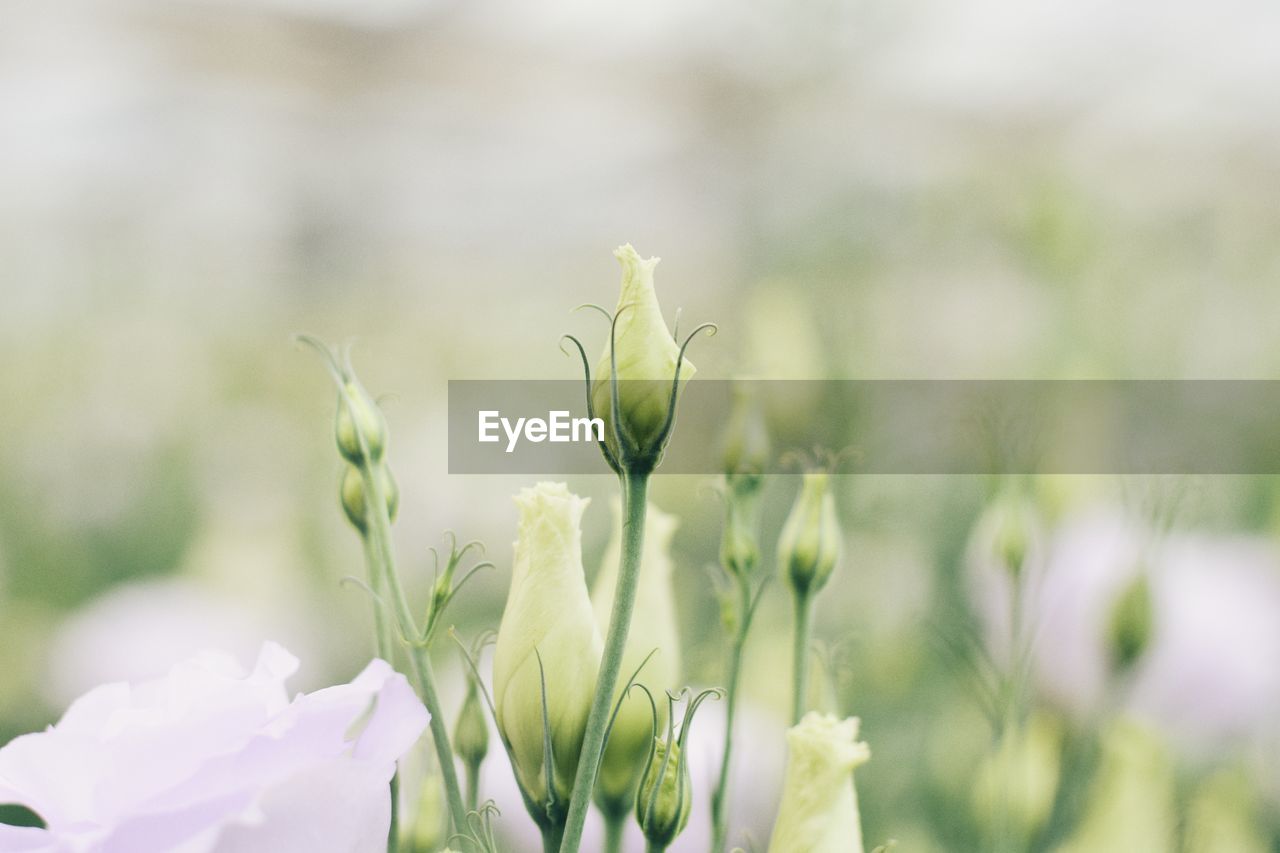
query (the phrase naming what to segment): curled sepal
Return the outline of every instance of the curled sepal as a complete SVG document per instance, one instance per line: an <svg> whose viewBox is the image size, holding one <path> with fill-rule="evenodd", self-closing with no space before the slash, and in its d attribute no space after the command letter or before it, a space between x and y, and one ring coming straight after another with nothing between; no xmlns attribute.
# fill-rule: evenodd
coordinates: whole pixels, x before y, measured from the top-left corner
<svg viewBox="0 0 1280 853"><path fill-rule="evenodd" d="M636 816L642 831L652 849L662 850L669 846L687 825L692 808L692 794L688 764L688 739L693 718L702 703L712 697L721 698L724 692L717 688L704 690L690 698L691 691L687 687L678 694L667 693L668 705L666 737L657 737L658 713L650 695L655 734L645 769L641 777L636 800ZM676 702L685 699L685 709L678 731L675 724Z"/></svg>
<svg viewBox="0 0 1280 853"><path fill-rule="evenodd" d="M450 842L459 841L465 847L467 843L478 844L483 853L499 853L499 849L492 823L495 817L500 817L502 813L494 801L489 800L467 814L469 834L465 835L460 833L450 836ZM449 853L453 848L447 848L440 853Z"/></svg>
<svg viewBox="0 0 1280 853"><path fill-rule="evenodd" d="M452 531L445 531L449 541L449 554L441 571L439 552L434 548L429 549L435 562L436 575L432 587L432 594L427 609L422 636L419 641L424 644L430 643L447 607L464 585L479 571L494 567L493 562L482 559L467 568L454 583L458 568L468 553L474 550L478 556L484 557L484 545L475 539L459 547L457 538Z"/></svg>

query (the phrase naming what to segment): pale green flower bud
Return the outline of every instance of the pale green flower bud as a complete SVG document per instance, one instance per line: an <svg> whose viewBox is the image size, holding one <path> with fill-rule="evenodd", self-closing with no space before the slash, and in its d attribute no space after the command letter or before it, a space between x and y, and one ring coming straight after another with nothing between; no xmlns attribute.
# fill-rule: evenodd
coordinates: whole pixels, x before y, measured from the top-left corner
<svg viewBox="0 0 1280 853"><path fill-rule="evenodd" d="M994 560L999 567L1015 579L1023 573L1029 556L1034 550L1041 526L1038 513L1032 501L1016 492L1011 491L995 498L980 518L974 530L973 546L982 560Z"/></svg>
<svg viewBox="0 0 1280 853"><path fill-rule="evenodd" d="M672 401L672 383L675 378L679 349L662 316L653 283L653 271L659 258L642 259L629 244L614 251L623 268L622 288L616 315L616 358L612 360L608 343L597 366L591 393L594 414L604 420L606 445L623 470L650 472L659 463L667 438L665 428ZM617 368L620 423L613 425L612 364L615 359ZM680 378L687 381L695 372L694 366L686 359L681 363Z"/></svg>
<svg viewBox="0 0 1280 853"><path fill-rule="evenodd" d="M769 444L767 431L762 414L742 385L734 385L734 403L725 432L725 442L723 450L723 470L727 478L742 477L752 478L757 485L768 461Z"/></svg>
<svg viewBox="0 0 1280 853"><path fill-rule="evenodd" d="M759 562L760 554L758 541L760 478L754 475L734 474L725 477L725 518L719 553L721 566L732 575L742 578L749 576Z"/></svg>
<svg viewBox="0 0 1280 853"><path fill-rule="evenodd" d="M361 471L353 465L348 465L345 470L340 488L341 503L350 523L362 534L367 531L368 522L365 486ZM394 521L398 513L399 497L399 489L387 466L384 462L375 468L375 475L379 478L381 487L386 500L389 520Z"/></svg>
<svg viewBox="0 0 1280 853"><path fill-rule="evenodd" d="M1044 825L1051 813L1059 782L1062 735L1060 728L1053 719L1042 714L1033 714L1023 726L1010 726L1003 734L994 752L987 755L979 766L973 790L975 815L992 835L1002 831L1014 833L1017 839L1029 842Z"/></svg>
<svg viewBox="0 0 1280 853"><path fill-rule="evenodd" d="M372 460L376 462L382 458L387 442L387 425L381 409L359 382L351 378L345 385L346 396L340 393L335 421L335 437L341 455L351 464L358 465L364 460L357 429L363 434ZM351 404L346 401L349 395Z"/></svg>
<svg viewBox="0 0 1280 853"><path fill-rule="evenodd" d="M778 561L783 577L798 595L807 595L820 589L828 580L840 555L842 547L842 535L836 515L833 495L829 492L830 475L824 472L811 472L804 475L801 491L782 530L778 545Z"/></svg>
<svg viewBox="0 0 1280 853"><path fill-rule="evenodd" d="M649 504L635 607L621 666L621 676L614 699L616 702L632 673L645 662L636 681L658 696L680 684L680 649L671 579L673 570L670 545L679 523L677 518ZM623 701L610 733L599 772L596 795L602 811L625 812L633 802L635 788L647 757L654 733L651 705L637 689ZM592 599L597 624L602 633L607 630L613 605L622 540L622 515L620 502L614 502L614 530L594 585ZM665 707L659 707L659 727L665 725Z"/></svg>
<svg viewBox="0 0 1280 853"><path fill-rule="evenodd" d="M474 768L481 764L488 753L489 741L489 732L476 684L471 680L468 688L455 725L453 739L455 751L464 764Z"/></svg>
<svg viewBox="0 0 1280 853"><path fill-rule="evenodd" d="M498 725L509 745L519 784L533 803L543 809L551 802L567 807L602 654L602 641L587 592L581 556L581 518L589 500L573 495L563 483L541 483L521 491L515 498L520 513L511 584L496 643L493 668L494 701ZM545 676L546 724L550 731L554 762L551 768L553 790L547 790L544 742L543 681Z"/></svg>
<svg viewBox="0 0 1280 853"><path fill-rule="evenodd" d="M405 803L404 794L409 791L408 779L402 769L402 778L407 782L402 787L402 805L412 805L402 813L400 836L401 848L413 850L434 850L447 840L448 810L445 801L443 783L438 765L433 760L430 767L421 776L415 798Z"/></svg>
<svg viewBox="0 0 1280 853"><path fill-rule="evenodd" d="M1150 584L1144 571L1130 582L1113 605L1107 625L1107 646L1113 670L1118 673L1128 672L1139 660L1149 645L1153 631L1153 607Z"/></svg>
<svg viewBox="0 0 1280 853"><path fill-rule="evenodd" d="M1256 793L1246 775L1238 769L1224 769L1216 772L1199 787L1189 807L1184 843L1184 853L1269 853L1273 849L1263 834Z"/></svg>
<svg viewBox="0 0 1280 853"><path fill-rule="evenodd" d="M651 846L661 850L667 848L687 825L692 808L692 795L687 763L680 760L680 745L676 743L669 746L663 739L654 739L652 756L641 779L636 802L636 816L642 831Z"/></svg>
<svg viewBox="0 0 1280 853"><path fill-rule="evenodd" d="M1134 851L1171 851L1176 849L1174 838L1178 821L1176 809L1174 766L1168 749L1154 733L1132 721L1120 720L1110 726L1103 736L1101 760L1087 799L1084 815L1070 839L1058 849L1059 853L1130 853Z"/></svg>
<svg viewBox="0 0 1280 853"><path fill-rule="evenodd" d="M853 771L870 759L870 751L866 744L857 740L859 718L838 719L834 716L811 712L787 732L788 758L781 803L769 846L769 853L863 853L860 818Z"/></svg>

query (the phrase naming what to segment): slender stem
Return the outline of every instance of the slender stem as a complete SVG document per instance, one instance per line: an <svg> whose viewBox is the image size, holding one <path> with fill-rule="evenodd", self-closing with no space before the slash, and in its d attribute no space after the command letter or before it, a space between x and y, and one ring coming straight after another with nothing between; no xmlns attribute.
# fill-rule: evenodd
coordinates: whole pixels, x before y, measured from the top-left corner
<svg viewBox="0 0 1280 853"><path fill-rule="evenodd" d="M393 627L381 602L375 601L373 609L374 621L374 638L378 656L393 666L395 650ZM386 601L387 587L378 548L368 535L361 536L367 569L369 586L373 592L382 602Z"/></svg>
<svg viewBox="0 0 1280 853"><path fill-rule="evenodd" d="M480 764L467 763L464 767L466 779L466 798L465 802L468 813L477 811L479 795L480 775Z"/></svg>
<svg viewBox="0 0 1280 853"><path fill-rule="evenodd" d="M434 675L429 656L425 648L415 645L410 647L410 660L423 702L430 716L429 726L442 774L449 809L455 833L469 838L468 831L467 812L463 803L442 706L436 687Z"/></svg>
<svg viewBox="0 0 1280 853"><path fill-rule="evenodd" d="M543 828L542 833L543 847L544 853L557 853L561 848L565 828L563 824L554 824Z"/></svg>
<svg viewBox="0 0 1280 853"><path fill-rule="evenodd" d="M646 853L665 853L666 847L652 842L647 842L646 847Z"/></svg>
<svg viewBox="0 0 1280 853"><path fill-rule="evenodd" d="M604 853L621 853L626 824L627 812L622 811L604 813L605 832Z"/></svg>
<svg viewBox="0 0 1280 853"><path fill-rule="evenodd" d="M567 816L561 853L577 853L603 750L605 735L635 602L641 559L647 503L648 475L624 474L622 478L624 495L623 506L624 520L623 537L617 586L594 696L587 722Z"/></svg>
<svg viewBox="0 0 1280 853"><path fill-rule="evenodd" d="M381 604L376 600L373 607L375 647L378 657L395 666L392 627ZM370 588L379 599L386 599L386 583L378 550L367 535L361 537L369 584ZM390 814L387 849L388 853L397 853L399 838L399 776L397 771L390 781Z"/></svg>
<svg viewBox="0 0 1280 853"><path fill-rule="evenodd" d="M442 775L454 832L465 837L468 831L467 813L464 806L449 738L429 656L425 647L412 641L408 647L410 660L423 702L430 716L429 725ZM379 559L382 580L391 597L401 630L414 640L412 633L415 623L396 570L389 515L381 478L375 476L367 451L361 472L369 509L369 536Z"/></svg>
<svg viewBox="0 0 1280 853"><path fill-rule="evenodd" d="M743 653L750 624L751 594L748 584L744 579L738 578L739 602L737 628L729 651L726 684L726 711L723 749L717 784L712 795L712 840L711 853L719 853L723 850L727 836L728 814L727 794L733 743L733 733Z"/></svg>
<svg viewBox="0 0 1280 853"><path fill-rule="evenodd" d="M809 652L812 608L810 595L797 593L795 597L795 632L793 662L793 690L792 725L798 724L806 709L808 695Z"/></svg>

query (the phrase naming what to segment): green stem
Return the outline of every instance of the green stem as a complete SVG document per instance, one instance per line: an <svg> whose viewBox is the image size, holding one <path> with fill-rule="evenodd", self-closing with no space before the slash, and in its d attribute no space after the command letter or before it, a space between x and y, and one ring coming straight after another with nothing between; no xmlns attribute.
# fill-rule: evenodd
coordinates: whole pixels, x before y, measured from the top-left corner
<svg viewBox="0 0 1280 853"><path fill-rule="evenodd" d="M375 601L373 609L375 646L378 657L395 666L392 628L382 606ZM378 598L386 600L386 584L377 550L368 536L361 536L370 588ZM397 769L390 782L390 816L387 849L388 853L396 853L399 839L399 778Z"/></svg>
<svg viewBox="0 0 1280 853"><path fill-rule="evenodd" d="M665 853L666 847L652 842L647 842L646 847L646 853Z"/></svg>
<svg viewBox="0 0 1280 853"><path fill-rule="evenodd" d="M605 735L635 602L640 569L647 501L648 475L624 474L622 478L624 495L623 505L624 521L620 565L614 601L593 700L588 717L564 831L561 853L577 853L593 791L603 750Z"/></svg>
<svg viewBox="0 0 1280 853"><path fill-rule="evenodd" d="M605 831L604 853L621 853L623 840L626 824L627 812L609 812L604 815Z"/></svg>
<svg viewBox="0 0 1280 853"><path fill-rule="evenodd" d="M476 811L478 806L480 775L480 764L475 764L467 763L464 767L466 779L466 806L468 813Z"/></svg>
<svg viewBox="0 0 1280 853"><path fill-rule="evenodd" d="M430 716L430 729L442 775L454 832L466 838L469 826L459 784L451 746L429 656L425 647L417 643L413 635L415 623L396 570L390 520L381 480L375 474L365 452L361 472L369 509L369 537L374 543L375 554L380 558L381 575L385 589L389 590L401 630L410 640L408 648L411 665L423 703Z"/></svg>
<svg viewBox="0 0 1280 853"><path fill-rule="evenodd" d="M793 660L793 688L792 725L798 724L805 711L808 691L809 653L812 608L810 595L797 593L795 597L795 632Z"/></svg>
<svg viewBox="0 0 1280 853"><path fill-rule="evenodd" d="M744 579L738 578L739 604L737 629L729 651L726 684L726 712L723 750L717 783L712 795L711 807L712 815L712 838L711 853L719 853L723 850L727 836L728 814L727 794L733 743L733 732L743 653L750 624L751 600L750 588Z"/></svg>
<svg viewBox="0 0 1280 853"><path fill-rule="evenodd" d="M554 824L543 829L542 833L543 847L544 853L557 853L561 848L565 828L563 824Z"/></svg>

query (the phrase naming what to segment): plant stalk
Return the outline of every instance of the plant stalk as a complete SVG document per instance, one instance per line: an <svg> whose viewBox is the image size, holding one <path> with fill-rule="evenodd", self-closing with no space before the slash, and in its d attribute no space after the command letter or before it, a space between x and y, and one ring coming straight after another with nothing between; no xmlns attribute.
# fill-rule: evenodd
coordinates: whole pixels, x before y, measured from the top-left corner
<svg viewBox="0 0 1280 853"><path fill-rule="evenodd" d="M465 803L468 813L476 811L478 807L479 790L480 782L480 765L467 763L464 767L466 782L466 798Z"/></svg>
<svg viewBox="0 0 1280 853"><path fill-rule="evenodd" d="M726 708L724 742L718 780L711 799L712 823L712 853L719 853L724 849L728 826L728 785L733 744L733 732L743 653L750 625L751 605L751 592L745 579L735 578L739 593L739 606L737 628L729 651L726 684Z"/></svg>
<svg viewBox="0 0 1280 853"><path fill-rule="evenodd" d="M386 661L394 667L394 648L391 627L380 604L376 600L373 607L375 647L378 657ZM378 598L385 599L385 583L376 549L368 536L362 535L361 538L370 588ZM388 853L397 853L399 837L399 775L397 771L389 782L391 806L387 847Z"/></svg>
<svg viewBox="0 0 1280 853"><path fill-rule="evenodd" d="M624 526L618 580L594 696L587 721L562 842L560 853L577 853L602 756L605 736L635 602L639 577L647 503L648 474L622 474Z"/></svg>
<svg viewBox="0 0 1280 853"><path fill-rule="evenodd" d="M806 593L797 593L795 597L795 605L793 665L793 686L792 725L798 724L805 711L808 696L809 653L811 630L812 596Z"/></svg>
<svg viewBox="0 0 1280 853"><path fill-rule="evenodd" d="M409 660L424 704L430 716L429 725L443 779L449 810L455 833L467 837L469 824L459 785L451 746L428 652L410 636L408 646ZM410 634L415 623L396 570L390 520L381 480L375 476L366 451L361 472L369 509L369 535L380 564L383 587L389 591L402 632Z"/></svg>
<svg viewBox="0 0 1280 853"><path fill-rule="evenodd" d="M626 824L627 812L617 812L604 815L605 832L604 853L621 853Z"/></svg>
<svg viewBox="0 0 1280 853"><path fill-rule="evenodd" d="M557 824L546 827L542 831L543 849L544 853L557 853L561 848L565 828L563 824Z"/></svg>

